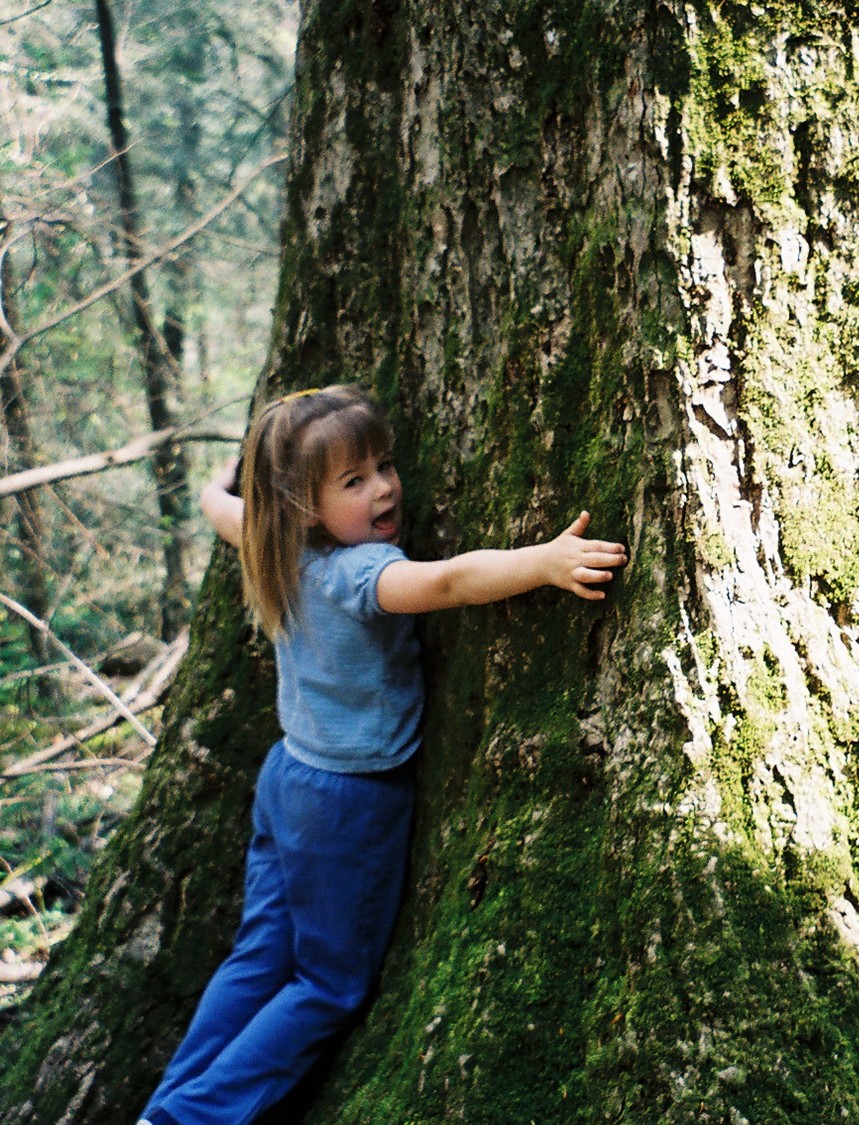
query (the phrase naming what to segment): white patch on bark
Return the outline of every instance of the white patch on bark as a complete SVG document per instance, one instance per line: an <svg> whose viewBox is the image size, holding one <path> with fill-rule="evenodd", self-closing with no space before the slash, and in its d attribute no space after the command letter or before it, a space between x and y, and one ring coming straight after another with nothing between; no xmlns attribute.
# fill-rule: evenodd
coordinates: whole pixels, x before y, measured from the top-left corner
<svg viewBox="0 0 859 1125"><path fill-rule="evenodd" d="M791 581L781 562L781 531L765 462L743 443L741 373L745 358L737 341L744 338L737 321L751 308L778 323L788 316L811 333L816 320L815 284L824 268L835 278L839 268L821 252L815 254L788 214L779 229L768 229L761 219L758 235L727 198L719 208L698 200L688 162L678 192L667 199L677 237L674 248L692 333L693 354L677 366L677 381L686 440L678 461L677 487L699 549L695 584L709 615L717 656L705 667L684 615L684 632L664 655L672 676L676 697L691 730L686 752L697 771L698 804L714 809L709 763L716 729L730 746L736 731L735 715L724 713L718 694L719 683L732 684L743 713L768 733L767 747L753 766L748 796L761 845L776 855L791 846L807 854L822 853L849 877L851 864L848 841L852 832L842 794L850 789L843 758L825 727L827 707L837 723L848 726L859 698L859 666L855 636L838 626L827 609ZM839 388L828 389L825 409L834 424L810 440L824 445L829 461L850 481L859 471L856 445L844 436L859 429L855 402ZM797 88L810 84L816 56L807 51L791 71L785 56L773 82ZM851 904L839 898L832 912L846 941L859 947L859 921ZM766 709L759 698L761 676L767 676L785 698ZM754 264L755 291L738 279L737 257ZM826 684L826 706L811 693L810 678ZM793 160L793 144L785 129L784 161Z"/></svg>

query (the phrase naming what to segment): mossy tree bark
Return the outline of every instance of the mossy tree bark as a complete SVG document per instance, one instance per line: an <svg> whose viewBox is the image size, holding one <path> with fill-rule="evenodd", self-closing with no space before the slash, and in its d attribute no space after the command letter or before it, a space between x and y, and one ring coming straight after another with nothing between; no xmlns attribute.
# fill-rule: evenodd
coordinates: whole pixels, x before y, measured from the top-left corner
<svg viewBox="0 0 859 1125"><path fill-rule="evenodd" d="M430 696L413 884L377 1000L308 1113L314 1125L330 1122L820 1123L859 1119L856 1060L859 1043L857 828L857 417L859 50L852 3L785 0L764 6L726 0L622 0L574 5L528 0L311 0L303 14L282 278L270 363L257 398L296 382L368 377L394 417L413 515L408 542L417 557L553 534L586 505L600 534L629 536L632 564L606 604L595 608L547 590L505 605L447 615L426 624ZM272 723L269 659L252 647L238 607L235 561L219 548L202 594L192 650L140 802L97 874L84 917L12 1035L24 1047L6 1085L8 1122L106 1122L142 1101L235 924L246 797Z"/></svg>

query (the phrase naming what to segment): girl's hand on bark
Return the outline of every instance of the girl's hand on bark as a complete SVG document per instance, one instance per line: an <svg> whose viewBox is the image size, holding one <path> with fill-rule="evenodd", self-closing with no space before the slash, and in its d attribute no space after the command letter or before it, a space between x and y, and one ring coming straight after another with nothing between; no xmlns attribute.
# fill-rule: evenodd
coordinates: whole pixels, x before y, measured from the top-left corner
<svg viewBox="0 0 859 1125"><path fill-rule="evenodd" d="M563 533L546 545L548 556L548 583L569 591L586 600L601 600L605 598L605 591L593 587L612 581L613 568L625 566L628 560L624 544L597 540L586 540L583 536L590 522L590 514L584 510Z"/></svg>

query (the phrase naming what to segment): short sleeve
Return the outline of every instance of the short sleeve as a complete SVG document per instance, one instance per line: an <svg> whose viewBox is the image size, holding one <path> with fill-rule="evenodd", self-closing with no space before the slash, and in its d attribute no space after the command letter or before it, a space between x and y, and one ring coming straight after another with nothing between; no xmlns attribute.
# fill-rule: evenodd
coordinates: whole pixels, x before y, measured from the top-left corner
<svg viewBox="0 0 859 1125"><path fill-rule="evenodd" d="M377 594L377 585L380 574L390 563L408 558L400 547L386 543L372 543L343 548L336 548L325 556L320 577L323 592L346 613L361 620L365 620L387 613L379 605Z"/></svg>

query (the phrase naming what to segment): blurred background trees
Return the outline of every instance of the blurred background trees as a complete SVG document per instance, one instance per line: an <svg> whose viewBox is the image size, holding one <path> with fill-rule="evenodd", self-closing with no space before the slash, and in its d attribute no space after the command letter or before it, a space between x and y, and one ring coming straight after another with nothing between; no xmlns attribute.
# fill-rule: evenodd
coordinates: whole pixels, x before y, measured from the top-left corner
<svg viewBox="0 0 859 1125"><path fill-rule="evenodd" d="M266 351L277 274L282 166L272 158L283 151L286 108L291 88L297 5L289 0L264 0L251 8L212 2L9 0L0 19L0 203L0 390L3 412L1 476L121 446L173 424L235 440L241 431L250 391ZM163 443L138 463L0 499L1 592L19 602L138 708L151 697L155 703L184 633L211 539L190 499L212 467L237 447L185 439ZM10 612L0 620L0 769L5 773L0 801L0 899L4 880L20 918L0 922L0 948L8 949L5 975L12 980L65 917L81 892L89 856L123 815L137 788L138 771L122 769L122 758L140 764L150 748L134 731L102 732L78 745L74 732L105 726L104 701L50 642L48 633ZM143 715L146 727L158 729L157 705ZM103 768L81 768L80 758L114 763ZM193 238L181 239L211 213L216 215Z"/></svg>

